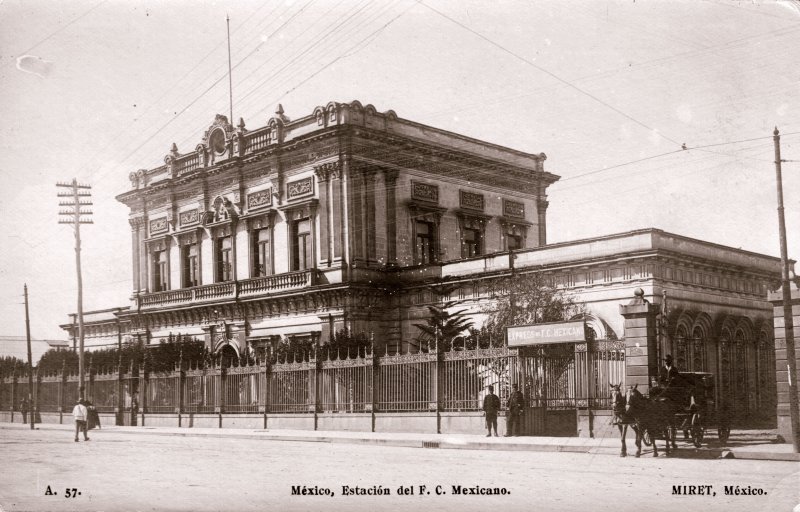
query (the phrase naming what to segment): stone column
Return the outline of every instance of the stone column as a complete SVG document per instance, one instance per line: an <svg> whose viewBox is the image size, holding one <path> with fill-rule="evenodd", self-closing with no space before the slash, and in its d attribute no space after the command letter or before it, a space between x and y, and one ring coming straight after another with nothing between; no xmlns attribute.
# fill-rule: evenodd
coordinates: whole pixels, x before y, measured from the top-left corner
<svg viewBox="0 0 800 512"><path fill-rule="evenodd" d="M330 188L328 163L314 167L319 189L319 211L320 215L319 230L320 266L330 266L331 258L331 245L330 236L331 232L330 225Z"/></svg>
<svg viewBox="0 0 800 512"><path fill-rule="evenodd" d="M627 386L638 385L638 390L646 394L648 391L651 378L657 377L658 367L657 352L656 348L657 342L656 316L659 311L659 307L651 303L644 298L644 291L638 287L634 292L634 299L627 305L620 305L620 313L624 318L625 355L626 369L626 382Z"/></svg>
<svg viewBox="0 0 800 512"><path fill-rule="evenodd" d="M547 234L546 225L546 212L549 202L543 198L541 198L537 201L538 227L538 246L542 246L546 245Z"/></svg>
<svg viewBox="0 0 800 512"><path fill-rule="evenodd" d="M364 202L365 212L364 216L365 220L365 258L367 262L377 262L376 244L375 190L376 174L374 170L365 170L364 175Z"/></svg>
<svg viewBox="0 0 800 512"><path fill-rule="evenodd" d="M773 304L774 324L775 356L776 388L777 392L777 424L779 433L787 442L792 443L792 429L790 413L789 390L789 379L784 312L782 298L782 292L779 288L777 291L768 293L768 299ZM791 300L795 347L798 347L798 333L800 333L800 289L795 285L791 285ZM796 363L799 370L793 379L800 379L800 350L796 349Z"/></svg>
<svg viewBox="0 0 800 512"><path fill-rule="evenodd" d="M129 225L131 226L132 244L132 281L133 293L135 294L142 290L141 283L141 277L140 273L142 267L140 261L142 253L141 249L143 245L144 235L143 237L144 217L134 217L129 219Z"/></svg>
<svg viewBox="0 0 800 512"><path fill-rule="evenodd" d="M331 251L333 263L343 259L343 247L344 243L347 239L346 224L345 220L347 213L343 199L343 190L342 167L341 162L337 162L331 167L330 176L331 197L329 218L331 233Z"/></svg>
<svg viewBox="0 0 800 512"><path fill-rule="evenodd" d="M396 185L399 172L395 170L384 170L384 180L386 196L386 242L387 258L386 262L387 266L392 267L397 266L396 233Z"/></svg>

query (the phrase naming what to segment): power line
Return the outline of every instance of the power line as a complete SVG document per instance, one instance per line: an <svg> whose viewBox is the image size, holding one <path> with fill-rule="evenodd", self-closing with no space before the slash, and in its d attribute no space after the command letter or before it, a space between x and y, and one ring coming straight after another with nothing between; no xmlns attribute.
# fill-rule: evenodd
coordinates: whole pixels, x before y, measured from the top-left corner
<svg viewBox="0 0 800 512"><path fill-rule="evenodd" d="M109 0L101 0L101 1L66 24L62 26L44 38L39 41L28 49L20 53L20 55L25 55L53 37L78 21L96 9L101 5L107 2Z"/></svg>

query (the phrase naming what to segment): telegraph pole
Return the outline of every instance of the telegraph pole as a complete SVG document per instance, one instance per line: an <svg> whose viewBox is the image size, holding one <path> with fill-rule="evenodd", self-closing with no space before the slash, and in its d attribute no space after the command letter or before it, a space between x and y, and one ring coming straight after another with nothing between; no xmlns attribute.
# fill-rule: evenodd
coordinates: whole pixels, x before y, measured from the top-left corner
<svg viewBox="0 0 800 512"><path fill-rule="evenodd" d="M92 220L86 216L92 215L92 210L83 210L83 206L92 206L91 198L90 185L79 184L74 178L71 183L57 183L57 187L70 190L58 192L58 197L69 198L70 200L60 201L59 206L64 207L59 213L60 217L58 223L63 224L69 224L73 226L75 237L75 244L78 294L77 307L79 342L79 398L85 398L84 349L84 342L82 280L80 253L81 249L80 224L93 224Z"/></svg>
<svg viewBox="0 0 800 512"><path fill-rule="evenodd" d="M780 136L776 126L773 133L775 156L778 208L780 242L782 269L782 296L784 319L784 325L788 378L789 387L788 392L793 449L795 453L800 452L800 412L798 407L797 376L796 356L794 342L794 325L792 312L789 267L786 231L784 212L780 148Z"/></svg>
<svg viewBox="0 0 800 512"><path fill-rule="evenodd" d="M28 398L30 418L30 429L34 430L35 414L38 403L38 397L37 400L37 404L34 404L33 399L33 376L32 355L30 329L28 298L28 294L27 283L24 286L25 312L27 347L27 355L29 367L28 376Z"/></svg>

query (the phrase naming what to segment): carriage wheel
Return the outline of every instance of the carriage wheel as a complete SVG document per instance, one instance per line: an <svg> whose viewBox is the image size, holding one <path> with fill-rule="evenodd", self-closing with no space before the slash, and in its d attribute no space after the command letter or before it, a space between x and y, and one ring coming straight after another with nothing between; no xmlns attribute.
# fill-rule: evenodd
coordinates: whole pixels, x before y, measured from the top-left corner
<svg viewBox="0 0 800 512"><path fill-rule="evenodd" d="M729 437L730 433L730 427L728 426L720 426L718 429L718 437L721 443L726 443Z"/></svg>

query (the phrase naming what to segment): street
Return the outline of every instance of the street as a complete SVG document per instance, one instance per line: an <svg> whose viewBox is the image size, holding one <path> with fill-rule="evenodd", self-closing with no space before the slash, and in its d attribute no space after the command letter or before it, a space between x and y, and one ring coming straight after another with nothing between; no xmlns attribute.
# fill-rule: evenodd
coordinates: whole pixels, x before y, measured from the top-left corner
<svg viewBox="0 0 800 512"><path fill-rule="evenodd" d="M311 442L268 441L253 439L181 437L107 431L91 431L91 442L74 443L70 432L41 430L31 431L2 429L0 435L3 469L0 481L0 511L10 511L247 510L454 510L581 510L622 512L627 510L790 511L798 504L800 468L796 462L660 458L561 453L406 448ZM762 495L725 495L725 486L753 491ZM343 486L348 486L355 495L345 496ZM695 495L673 495L674 489ZM385 490L389 495L368 495Z"/></svg>

